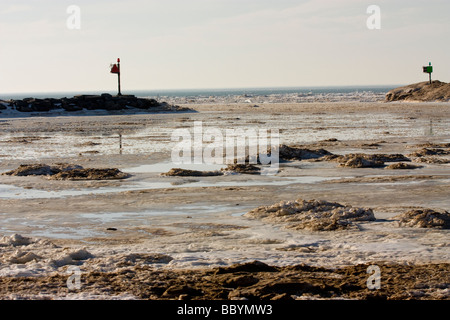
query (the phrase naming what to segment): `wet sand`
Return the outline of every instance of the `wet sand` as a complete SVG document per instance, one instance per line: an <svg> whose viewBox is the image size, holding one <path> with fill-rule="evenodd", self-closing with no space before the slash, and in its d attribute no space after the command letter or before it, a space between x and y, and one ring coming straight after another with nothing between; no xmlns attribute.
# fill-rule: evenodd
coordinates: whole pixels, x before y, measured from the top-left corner
<svg viewBox="0 0 450 320"><path fill-rule="evenodd" d="M401 227L395 217L415 207L449 211L450 164L444 162L424 162L410 155L428 143L441 144L450 142L448 103L352 103L262 104L254 108L246 104L186 105L198 112L100 116L0 118L0 172L12 171L22 164L43 163L48 164L69 163L88 168L117 168L131 175L128 179L79 181L51 180L41 176L0 176L0 235L4 237L0 245L0 279L4 284L0 296L5 299L17 298L146 299L271 299L275 298L312 299L332 298L365 299L376 296L388 299L449 299L449 235L446 229ZM171 168L172 133L177 127L192 130L195 121L202 121L204 127L279 129L281 144L325 149L335 154L363 153L402 154L421 167L411 169L355 168L340 167L337 162L309 160L281 162L279 174L272 176L238 174L222 176L176 177L160 176ZM244 214L256 208L299 199L317 199L373 209L376 220L356 222L356 228L333 231L291 230L281 223L247 218ZM250 263L255 260L273 267L272 271L233 270L222 275L223 269L238 264ZM364 284L370 275L365 271L370 264L381 267L381 289L371 290ZM68 277L67 269L75 264L82 272L80 290L70 291L65 283ZM19 234L29 240L16 242L13 234ZM438 155L439 160L449 160L449 155ZM83 249L84 255L73 255ZM119 132L123 142L120 150ZM166 259L155 259L162 254Z"/></svg>

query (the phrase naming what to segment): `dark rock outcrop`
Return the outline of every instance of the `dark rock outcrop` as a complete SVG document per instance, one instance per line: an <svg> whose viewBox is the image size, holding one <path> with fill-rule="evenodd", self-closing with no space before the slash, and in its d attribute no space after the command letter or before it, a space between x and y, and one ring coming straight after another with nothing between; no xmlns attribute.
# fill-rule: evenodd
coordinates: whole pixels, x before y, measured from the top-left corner
<svg viewBox="0 0 450 320"><path fill-rule="evenodd" d="M129 95L113 96L107 93L99 95L77 95L71 98L64 97L59 99L51 98L40 99L34 98L25 98L21 100L16 100L2 101L1 109L5 109L9 108L14 109L20 112L47 112L52 110L63 109L68 112L80 111L84 109L87 110L105 110L112 111L116 110L137 109L153 111L189 111L190 109L168 104L165 102L159 102L154 99L140 98L133 95Z"/></svg>

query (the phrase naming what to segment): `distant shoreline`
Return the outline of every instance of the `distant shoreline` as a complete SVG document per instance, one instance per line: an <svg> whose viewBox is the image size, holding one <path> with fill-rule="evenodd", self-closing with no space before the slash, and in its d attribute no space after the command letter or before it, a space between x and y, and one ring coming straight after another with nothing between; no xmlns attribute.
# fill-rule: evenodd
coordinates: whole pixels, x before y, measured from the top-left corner
<svg viewBox="0 0 450 320"><path fill-rule="evenodd" d="M280 94L289 94L298 93L302 94L312 92L313 94L336 93L367 92L385 93L401 85L374 85L372 86L321 86L299 87L259 87L237 88L215 88L193 89L168 89L130 90L125 93L139 97L155 97L162 96L175 97L198 96L208 96L212 95L216 96L239 95L257 95ZM28 92L0 93L0 100L18 99L22 99L30 97L39 98L60 98L79 95L81 94L98 95L106 92L113 95L117 93L113 91L103 90L97 91L87 91L37 92Z"/></svg>

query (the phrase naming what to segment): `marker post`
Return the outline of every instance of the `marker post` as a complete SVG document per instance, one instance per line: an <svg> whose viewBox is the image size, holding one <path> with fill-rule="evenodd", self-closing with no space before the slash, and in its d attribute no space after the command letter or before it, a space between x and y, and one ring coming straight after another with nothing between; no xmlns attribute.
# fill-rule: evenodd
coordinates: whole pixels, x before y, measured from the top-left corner
<svg viewBox="0 0 450 320"><path fill-rule="evenodd" d="M431 64L431 62L429 62L429 66L425 66L423 67L423 71L424 73L428 73L429 75L429 82L430 84L432 83L431 76L432 71L433 73L433 68Z"/></svg>
<svg viewBox="0 0 450 320"><path fill-rule="evenodd" d="M118 95L121 96L121 90L120 75L120 58L117 59L118 73ZM431 74L430 76L430 84L431 82Z"/></svg>
<svg viewBox="0 0 450 320"><path fill-rule="evenodd" d="M120 74L120 58L117 59L117 64L113 64L110 72L118 74L118 96L121 96L121 91Z"/></svg>

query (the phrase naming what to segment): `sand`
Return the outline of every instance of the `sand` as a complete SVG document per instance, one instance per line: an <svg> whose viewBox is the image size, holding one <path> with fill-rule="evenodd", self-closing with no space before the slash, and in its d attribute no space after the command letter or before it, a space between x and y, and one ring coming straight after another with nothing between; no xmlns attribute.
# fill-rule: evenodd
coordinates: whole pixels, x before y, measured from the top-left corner
<svg viewBox="0 0 450 320"><path fill-rule="evenodd" d="M0 173L15 170L21 165L41 163L50 167L64 163L91 169L115 168L128 175L125 179L103 180L54 180L39 176L0 175L0 275L2 299L329 299L367 299L374 296L389 299L449 299L448 271L450 259L448 229L431 227L421 228L406 222L401 223L402 214L416 210L449 211L449 161L450 124L447 103L348 103L259 104L257 108L249 108L247 104L218 104L186 105L197 112L174 113L0 118ZM283 160L276 175L236 173L221 175L165 176L160 174L175 168L205 172L221 171L227 165L178 165L171 163L172 133L177 128L193 129L195 121L202 121L204 128L279 129L281 145L312 150L322 149L334 155L382 154L402 155L421 166L396 165L403 170L384 170L387 165L405 162L403 158L377 167L341 166L335 161L324 161L317 158ZM248 218L245 214L257 208L298 199L327 201L347 207L370 209L375 219L351 220L348 228L311 229L305 228L286 228L285 221ZM367 269L371 264L381 268L381 289L368 289L366 282L369 276ZM73 265L81 270L81 288L70 291L67 284ZM254 263L264 269L225 269ZM443 150L432 154L424 153L423 148Z"/></svg>

